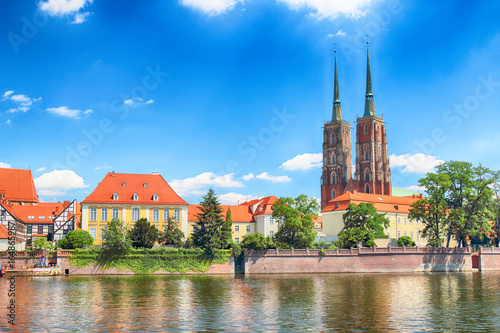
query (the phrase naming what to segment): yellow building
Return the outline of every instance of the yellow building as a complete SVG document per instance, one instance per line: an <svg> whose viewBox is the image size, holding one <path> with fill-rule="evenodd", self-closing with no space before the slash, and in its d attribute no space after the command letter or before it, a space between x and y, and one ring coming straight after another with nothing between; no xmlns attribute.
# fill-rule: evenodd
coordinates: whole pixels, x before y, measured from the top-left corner
<svg viewBox="0 0 500 333"><path fill-rule="evenodd" d="M117 219L124 222L129 227L140 218L145 218L158 228L160 232L165 228L169 217L173 217L176 224L184 234L188 234L188 205L168 184L159 173L147 174L123 174L111 172L107 174L92 193L81 203L82 211L82 229L88 231L94 238L96 244L102 244L103 231L111 219Z"/></svg>

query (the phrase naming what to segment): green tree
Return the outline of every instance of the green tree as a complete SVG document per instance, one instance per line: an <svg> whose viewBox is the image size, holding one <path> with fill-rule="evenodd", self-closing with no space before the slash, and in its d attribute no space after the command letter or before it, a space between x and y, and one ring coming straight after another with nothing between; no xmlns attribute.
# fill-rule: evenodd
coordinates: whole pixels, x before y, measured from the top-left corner
<svg viewBox="0 0 500 333"><path fill-rule="evenodd" d="M51 242L47 242L47 238L43 237L37 237L32 243L33 250L37 251L45 249L50 250L54 248L54 246Z"/></svg>
<svg viewBox="0 0 500 333"><path fill-rule="evenodd" d="M447 174L439 173L427 173L426 177L419 180L419 184L427 194L426 198L419 199L412 204L410 210L410 219L415 219L421 221L424 226L422 236L426 238L429 246L438 247L442 245L447 223L447 213L448 207L446 199L446 194L451 183Z"/></svg>
<svg viewBox="0 0 500 333"><path fill-rule="evenodd" d="M71 249L84 248L85 246L89 246L94 243L94 239L88 231L79 229L68 232L64 238L58 241L58 246L64 249Z"/></svg>
<svg viewBox="0 0 500 333"><path fill-rule="evenodd" d="M230 208L228 208L226 214L225 220L222 226L221 231L221 236L222 248L226 249L230 248L232 243L233 243L232 236L233 235L232 226L233 221L232 220L232 213Z"/></svg>
<svg viewBox="0 0 500 333"><path fill-rule="evenodd" d="M406 236L403 236L399 237L397 242L398 244L398 246L403 247L403 246L408 247L415 247L416 245L416 243L410 238L412 237Z"/></svg>
<svg viewBox="0 0 500 333"><path fill-rule="evenodd" d="M160 235L159 238L159 242L160 244L169 245L179 246L183 244L182 240L184 236L183 232L178 228L177 228L175 223L173 217L169 217L168 221L167 222L167 226Z"/></svg>
<svg viewBox="0 0 500 333"><path fill-rule="evenodd" d="M358 243L362 243L362 246L371 247L376 246L375 241L376 238L385 238L389 237L384 232L385 228L389 228L389 221L385 216L385 214L378 213L375 207L370 203L360 203L359 205L353 204L349 204L346 211L343 216L344 227L338 235L339 239L337 242L338 247L344 248L357 247Z"/></svg>
<svg viewBox="0 0 500 333"><path fill-rule="evenodd" d="M137 220L131 230L129 230L129 237L131 240L133 248L152 248L158 239L158 235L159 233L157 228L153 225L145 218L140 218L142 219Z"/></svg>
<svg viewBox="0 0 500 333"><path fill-rule="evenodd" d="M273 218L278 219L278 230L274 236L274 240L279 247L304 248L312 247L316 233L313 229L313 216L317 216L319 209L319 205L316 199L307 197L306 195L300 195L295 199L288 197L282 197L277 200L273 206Z"/></svg>
<svg viewBox="0 0 500 333"><path fill-rule="evenodd" d="M500 243L500 172L496 171L497 172L493 172L493 183L491 187L494 194L493 199L491 203L491 211L494 217L493 221L492 232L492 239L496 247L499 247Z"/></svg>
<svg viewBox="0 0 500 333"><path fill-rule="evenodd" d="M222 229L224 222L221 206L212 188L207 193L203 198L203 200L200 204L201 213L197 214L196 216L198 220L194 226L192 235L193 243L196 246L203 248L208 255L214 255L217 249L221 249L223 245L222 238Z"/></svg>
<svg viewBox="0 0 500 333"><path fill-rule="evenodd" d="M257 232L251 234L243 236L243 240L240 244L242 248L258 250L263 250L272 248L276 247L271 237L269 236L266 237L263 233Z"/></svg>
<svg viewBox="0 0 500 333"><path fill-rule="evenodd" d="M117 219L113 219L109 222L108 222L106 227L103 231L103 248L106 255L119 255L128 253L131 247L131 240L128 236L127 229L123 222Z"/></svg>

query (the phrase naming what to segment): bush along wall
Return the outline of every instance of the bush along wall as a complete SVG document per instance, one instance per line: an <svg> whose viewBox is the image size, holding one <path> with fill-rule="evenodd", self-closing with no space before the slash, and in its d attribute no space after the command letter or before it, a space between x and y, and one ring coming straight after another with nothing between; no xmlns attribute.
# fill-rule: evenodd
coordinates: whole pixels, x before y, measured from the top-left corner
<svg viewBox="0 0 500 333"><path fill-rule="evenodd" d="M212 256L207 256L203 250L198 248L185 249L181 248L177 249L132 249L128 254L113 255L99 249L76 249L69 258L69 260L72 266L83 267L90 265L98 265L105 269L109 268L128 269L132 270L135 274L150 274L161 270L169 272L177 272L184 273L190 271L194 271L203 272L207 271L211 264L222 264L228 262L231 255L231 250L219 250Z"/></svg>

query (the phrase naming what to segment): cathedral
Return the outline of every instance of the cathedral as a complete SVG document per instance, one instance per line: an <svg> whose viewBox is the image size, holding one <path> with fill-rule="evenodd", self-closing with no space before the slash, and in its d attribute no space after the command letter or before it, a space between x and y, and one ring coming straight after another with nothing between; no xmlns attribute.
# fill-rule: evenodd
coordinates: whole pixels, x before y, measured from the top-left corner
<svg viewBox="0 0 500 333"><path fill-rule="evenodd" d="M348 191L385 195L392 195L391 177L385 127L383 118L376 115L372 86L369 56L369 52L367 48L367 66L365 104L364 112L362 117L357 117L356 123L356 152L354 178L352 173L351 124L343 119L339 90L336 56L335 50L334 81L334 89L332 119L324 124L323 158L323 167L321 179L321 209L325 207L329 201Z"/></svg>

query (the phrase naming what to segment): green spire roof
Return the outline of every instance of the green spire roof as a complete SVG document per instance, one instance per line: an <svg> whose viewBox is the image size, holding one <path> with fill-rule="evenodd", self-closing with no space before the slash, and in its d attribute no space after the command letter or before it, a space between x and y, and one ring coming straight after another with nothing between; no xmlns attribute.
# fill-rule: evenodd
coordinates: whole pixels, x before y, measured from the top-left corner
<svg viewBox="0 0 500 333"><path fill-rule="evenodd" d="M332 121L341 121L343 120L342 115L340 98L339 91L338 76L337 71L336 54L336 50L334 50L335 54L334 78L334 97L333 106L332 117Z"/></svg>
<svg viewBox="0 0 500 333"><path fill-rule="evenodd" d="M369 51L367 46L367 70L366 85L365 104L365 108L363 117L372 116L376 116L375 108L374 104L373 95L370 66L369 57Z"/></svg>

